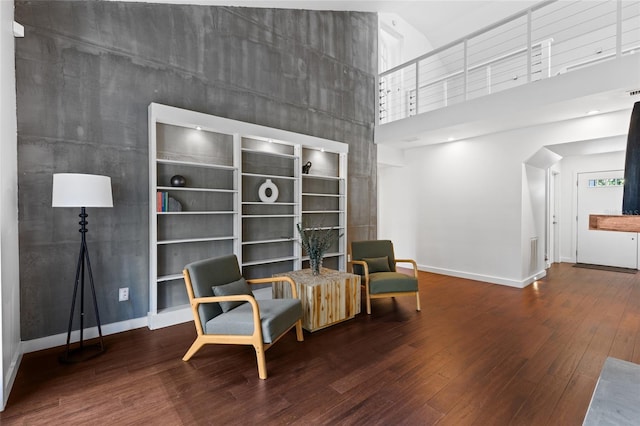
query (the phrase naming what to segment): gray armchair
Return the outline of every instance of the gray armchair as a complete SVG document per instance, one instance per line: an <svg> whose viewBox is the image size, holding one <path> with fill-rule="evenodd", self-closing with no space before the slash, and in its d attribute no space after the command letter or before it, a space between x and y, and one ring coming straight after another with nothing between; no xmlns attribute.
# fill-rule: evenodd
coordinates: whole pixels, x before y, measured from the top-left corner
<svg viewBox="0 0 640 426"><path fill-rule="evenodd" d="M302 316L302 306L297 294L295 283L288 277L266 278L246 280L242 277L235 254L207 259L188 264L183 271L184 278L194 317L197 338L182 359L187 362L204 344L230 344L251 345L255 348L258 366L259 378L267 379L265 351L287 332L295 327L298 341L303 341L303 336L301 320ZM293 299L279 299L255 300L248 284L269 283L287 281L291 286Z"/></svg>
<svg viewBox="0 0 640 426"><path fill-rule="evenodd" d="M418 284L418 274L416 261L409 259L395 259L392 241L386 240L372 240L370 241L355 241L351 243L351 260L353 272L362 276L362 282L365 287L367 314L371 314L371 299L401 296L416 296L416 310L421 311ZM411 263L413 270L412 276L397 272L396 263Z"/></svg>

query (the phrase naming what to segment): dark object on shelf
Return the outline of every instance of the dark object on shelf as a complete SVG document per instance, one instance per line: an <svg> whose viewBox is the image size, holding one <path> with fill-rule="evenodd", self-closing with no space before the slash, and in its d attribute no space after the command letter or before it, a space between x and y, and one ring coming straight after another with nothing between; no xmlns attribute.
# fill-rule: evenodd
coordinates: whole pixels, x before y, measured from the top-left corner
<svg viewBox="0 0 640 426"><path fill-rule="evenodd" d="M305 174L309 174L310 169L312 165L311 161L309 161L304 165L303 165L302 169L302 173Z"/></svg>
<svg viewBox="0 0 640 426"><path fill-rule="evenodd" d="M168 202L168 211L171 212L178 212L182 211L182 205L179 201L172 197L169 197Z"/></svg>
<svg viewBox="0 0 640 426"><path fill-rule="evenodd" d="M180 175L175 175L171 177L171 181L170 182L172 187L182 187L186 186L186 178Z"/></svg>

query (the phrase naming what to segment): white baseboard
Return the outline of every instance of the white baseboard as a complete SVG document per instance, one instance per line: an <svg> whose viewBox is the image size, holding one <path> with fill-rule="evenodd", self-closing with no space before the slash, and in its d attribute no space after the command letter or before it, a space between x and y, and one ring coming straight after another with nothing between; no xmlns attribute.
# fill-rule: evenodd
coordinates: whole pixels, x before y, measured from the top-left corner
<svg viewBox="0 0 640 426"><path fill-rule="evenodd" d="M17 349L13 355L11 363L9 368L5 377L3 393L3 397L2 406L0 411L4 411L12 388L17 374L19 369L20 363L22 359L22 353L19 346L16 346Z"/></svg>
<svg viewBox="0 0 640 426"><path fill-rule="evenodd" d="M67 333L66 332L59 334L21 342L22 353L27 353L59 346L66 345ZM122 332L134 329L148 326L148 321L147 317L133 319L104 325L101 327L103 336ZM85 328L83 334L83 339L91 339L99 336L97 327ZM71 343L79 341L80 332L77 330L71 332Z"/></svg>
<svg viewBox="0 0 640 426"><path fill-rule="evenodd" d="M444 275L484 282L518 288L523 288L530 284L536 280L546 276L546 271L544 270L522 280L516 280L505 278L479 274L434 267L423 265L418 265L418 270Z"/></svg>
<svg viewBox="0 0 640 426"><path fill-rule="evenodd" d="M190 307L187 304L187 307L176 308L163 311L156 314L148 314L148 327L152 330L187 322L193 321L193 313Z"/></svg>

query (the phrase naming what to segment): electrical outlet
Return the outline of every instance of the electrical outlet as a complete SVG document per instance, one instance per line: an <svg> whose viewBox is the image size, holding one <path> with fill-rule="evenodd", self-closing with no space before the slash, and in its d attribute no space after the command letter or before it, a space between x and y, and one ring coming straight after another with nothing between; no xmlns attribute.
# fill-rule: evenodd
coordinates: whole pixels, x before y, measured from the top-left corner
<svg viewBox="0 0 640 426"><path fill-rule="evenodd" d="M129 288L127 287L123 288L119 288L119 300L120 302L129 300Z"/></svg>

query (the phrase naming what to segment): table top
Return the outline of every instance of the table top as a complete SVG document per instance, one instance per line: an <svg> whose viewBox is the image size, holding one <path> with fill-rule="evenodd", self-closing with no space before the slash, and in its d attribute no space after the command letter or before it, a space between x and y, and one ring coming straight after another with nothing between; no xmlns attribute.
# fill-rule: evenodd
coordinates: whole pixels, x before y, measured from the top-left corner
<svg viewBox="0 0 640 426"><path fill-rule="evenodd" d="M298 283L304 284L309 286L320 285L329 282L339 280L348 279L354 277L359 277L359 276L351 273L334 270L326 268L321 268L320 274L315 276L312 274L311 269L306 269L276 274L276 276L288 276Z"/></svg>
<svg viewBox="0 0 640 426"><path fill-rule="evenodd" d="M640 416L640 365L614 358L608 357L605 362L584 421L583 426L600 425L627 425L636 424Z"/></svg>

